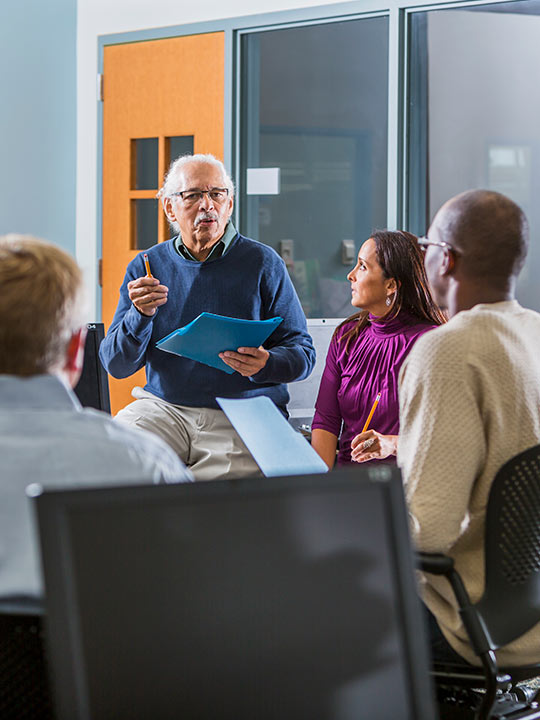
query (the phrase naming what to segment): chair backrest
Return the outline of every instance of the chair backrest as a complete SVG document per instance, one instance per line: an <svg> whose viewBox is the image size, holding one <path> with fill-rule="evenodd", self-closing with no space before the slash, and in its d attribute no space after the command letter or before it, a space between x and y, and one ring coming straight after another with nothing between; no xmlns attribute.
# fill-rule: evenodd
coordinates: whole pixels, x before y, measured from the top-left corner
<svg viewBox="0 0 540 720"><path fill-rule="evenodd" d="M485 534L485 591L476 608L483 619L494 649L504 646L521 636L540 621L540 444L517 455L502 466L495 477L488 501Z"/></svg>

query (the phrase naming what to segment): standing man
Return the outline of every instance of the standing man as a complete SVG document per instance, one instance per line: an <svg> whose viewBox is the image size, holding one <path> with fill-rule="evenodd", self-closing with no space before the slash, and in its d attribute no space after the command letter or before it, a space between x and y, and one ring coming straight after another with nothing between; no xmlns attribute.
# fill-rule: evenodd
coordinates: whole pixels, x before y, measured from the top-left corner
<svg viewBox="0 0 540 720"><path fill-rule="evenodd" d="M161 440L150 434L120 426L104 413L82 408L71 390L77 383L81 372L86 331L81 270L71 257L54 245L29 237L12 235L0 238L0 414L0 454L2 467L0 493L0 599L19 597L40 597L43 589L39 567L39 554L32 510L24 489L30 484L69 489L79 486L188 481L193 478L173 452Z"/></svg>
<svg viewBox="0 0 540 720"><path fill-rule="evenodd" d="M418 241L425 249L425 268L436 301L449 312L450 322L419 339L405 362L400 377L400 408L401 430L397 458L403 472L415 541L420 551L445 553L453 558L474 603L479 600L484 588L484 537L486 505L493 480L500 467L512 457L540 442L540 314L520 306L514 296L516 281L525 260L528 244L528 223L522 210L510 199L494 191L474 190L458 195L446 203L435 216L427 237ZM469 644L450 588L444 576L424 575L423 599L431 612L434 659L477 662ZM540 662L540 624L496 653L502 666Z"/></svg>
<svg viewBox="0 0 540 720"><path fill-rule="evenodd" d="M238 234L230 219L234 203L234 186L222 163L211 155L182 156L174 162L159 193L167 219L178 234L170 241L153 246L147 253L152 276L148 277L141 253L128 266L115 316L100 350L101 359L107 371L117 378L127 377L145 366L147 382L144 388L135 387L132 394L137 399L118 413L117 420L150 430L163 438L192 470L197 480L209 480L228 476L236 477L258 473L257 465L217 404L216 397L240 398L265 395L271 398L285 415L289 398L286 383L306 378L314 367L315 351L307 330L305 317L283 261L272 248ZM191 322L203 311L245 319L266 319L279 315L284 320L263 345L257 348L243 347L219 354L223 361L236 371L232 374L157 349L155 343L174 330Z"/></svg>

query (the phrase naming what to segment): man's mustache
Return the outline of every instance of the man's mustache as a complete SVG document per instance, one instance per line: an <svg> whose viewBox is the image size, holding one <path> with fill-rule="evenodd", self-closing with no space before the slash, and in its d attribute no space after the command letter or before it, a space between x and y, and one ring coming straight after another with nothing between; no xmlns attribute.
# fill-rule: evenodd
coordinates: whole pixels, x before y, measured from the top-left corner
<svg viewBox="0 0 540 720"><path fill-rule="evenodd" d="M208 221L217 221L218 219L217 215L213 213L206 213L202 215L196 218L196 219L194 224L196 228L201 222Z"/></svg>

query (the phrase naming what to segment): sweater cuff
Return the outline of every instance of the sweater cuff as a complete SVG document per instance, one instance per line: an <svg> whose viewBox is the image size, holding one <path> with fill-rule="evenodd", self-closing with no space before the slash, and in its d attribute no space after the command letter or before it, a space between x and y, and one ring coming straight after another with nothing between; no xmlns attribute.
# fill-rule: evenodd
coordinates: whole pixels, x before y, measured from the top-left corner
<svg viewBox="0 0 540 720"><path fill-rule="evenodd" d="M157 312L152 316L147 316L139 312L136 307L132 304L124 317L125 328L135 337L146 334L145 332L156 316Z"/></svg>
<svg viewBox="0 0 540 720"><path fill-rule="evenodd" d="M272 379L275 374L275 356L270 349L268 359L265 366L258 372L253 375L249 377L250 381L255 383L260 384L271 382L277 382L273 379Z"/></svg>

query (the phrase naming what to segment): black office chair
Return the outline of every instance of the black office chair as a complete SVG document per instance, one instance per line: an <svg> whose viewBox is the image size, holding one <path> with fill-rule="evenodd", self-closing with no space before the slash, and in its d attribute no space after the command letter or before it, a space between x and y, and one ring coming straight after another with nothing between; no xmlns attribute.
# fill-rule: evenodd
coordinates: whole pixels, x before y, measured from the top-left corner
<svg viewBox="0 0 540 720"><path fill-rule="evenodd" d="M5 720L52 720L53 715L44 655L42 625L43 610L34 600L18 600L0 602L0 719Z"/></svg>
<svg viewBox="0 0 540 720"><path fill-rule="evenodd" d="M434 666L434 675L438 687L454 685L486 689L473 715L478 720L493 718L540 718L540 711L535 700L535 694L515 687L517 683L540 676L540 664L515 667L498 667L494 651L510 643L525 633L540 621L540 444L517 455L500 468L493 483L487 504L485 535L485 588L482 598L473 605L451 558L441 554L418 553L418 565L423 572L445 576L451 585L459 606L459 611L472 648L481 661L482 668L462 666Z"/></svg>

